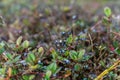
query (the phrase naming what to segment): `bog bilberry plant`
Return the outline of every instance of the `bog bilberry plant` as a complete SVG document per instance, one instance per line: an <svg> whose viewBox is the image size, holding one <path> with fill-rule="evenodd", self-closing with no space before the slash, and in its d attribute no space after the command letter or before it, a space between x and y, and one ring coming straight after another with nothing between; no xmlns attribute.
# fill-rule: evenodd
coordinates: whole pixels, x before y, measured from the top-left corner
<svg viewBox="0 0 120 80"><path fill-rule="evenodd" d="M91 2L87 6L79 0L76 1L72 0L64 0L64 5L62 0L57 1L51 0L46 1L40 0L35 0L30 2L30 0L0 0L0 15L4 17L0 17L0 80L102 80L100 79L109 80L119 80L119 67L120 59L119 61L120 53L120 45L119 41L120 37L119 31L119 16L115 17L115 12L119 13L119 8L117 8L117 4L113 5L109 7L105 7L101 12L101 0L99 4L98 1ZM108 0L104 2L110 2ZM69 7L67 5L70 3ZM118 28L113 28L117 26ZM102 12L105 14L100 13ZM116 2L118 1L113 1Z"/></svg>

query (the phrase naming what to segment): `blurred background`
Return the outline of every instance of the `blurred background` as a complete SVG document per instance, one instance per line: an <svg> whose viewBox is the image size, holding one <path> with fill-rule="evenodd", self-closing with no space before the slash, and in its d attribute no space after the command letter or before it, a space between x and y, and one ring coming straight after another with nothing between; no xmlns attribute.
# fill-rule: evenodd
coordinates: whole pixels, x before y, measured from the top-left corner
<svg viewBox="0 0 120 80"><path fill-rule="evenodd" d="M43 39L40 41L45 41L46 43L49 39L50 41L50 37L45 38L44 36L53 35L52 40L56 39L59 34L58 33L62 31L68 31L71 27L75 21L79 20L81 21L81 25L86 26L84 23L88 23L87 26L91 26L100 18L101 18L100 16L104 15L103 13L103 9L105 6L109 6L112 10L114 14L119 15L120 13L120 5L119 7L120 0L79 0L0 0L0 14L3 18L3 19L6 24L7 25L3 28L0 28L1 38L7 41L7 40L11 42L15 41L16 38L21 35L26 37L24 38L27 39L31 39L38 40Z"/></svg>

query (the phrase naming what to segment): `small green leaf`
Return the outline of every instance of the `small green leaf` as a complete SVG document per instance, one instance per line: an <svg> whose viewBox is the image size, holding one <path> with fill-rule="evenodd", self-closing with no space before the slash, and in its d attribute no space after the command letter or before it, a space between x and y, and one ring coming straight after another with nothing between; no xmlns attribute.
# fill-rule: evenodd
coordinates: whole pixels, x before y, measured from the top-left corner
<svg viewBox="0 0 120 80"><path fill-rule="evenodd" d="M29 46L29 41L27 40L25 40L22 45L24 49L25 48L28 48Z"/></svg>
<svg viewBox="0 0 120 80"><path fill-rule="evenodd" d="M73 41L73 36L71 35L70 34L66 41L68 43L66 44L71 44Z"/></svg>
<svg viewBox="0 0 120 80"><path fill-rule="evenodd" d="M120 54L120 49L116 49L115 51L119 54Z"/></svg>
<svg viewBox="0 0 120 80"><path fill-rule="evenodd" d="M38 68L39 67L38 63L37 65L30 66L31 69L34 70Z"/></svg>
<svg viewBox="0 0 120 80"><path fill-rule="evenodd" d="M5 45L6 44L2 41L0 44L0 46L4 47Z"/></svg>
<svg viewBox="0 0 120 80"><path fill-rule="evenodd" d="M79 71L80 69L80 64L75 64L74 69L75 71Z"/></svg>
<svg viewBox="0 0 120 80"><path fill-rule="evenodd" d="M83 49L79 51L78 54L78 59L81 60L82 59L85 52L85 50Z"/></svg>
<svg viewBox="0 0 120 80"><path fill-rule="evenodd" d="M101 66L105 67L105 64L103 60L100 61Z"/></svg>
<svg viewBox="0 0 120 80"><path fill-rule="evenodd" d="M39 54L40 53L44 52L43 46L42 48L41 46L38 50Z"/></svg>
<svg viewBox="0 0 120 80"><path fill-rule="evenodd" d="M29 80L29 76L28 75L24 75L22 76L23 80Z"/></svg>
<svg viewBox="0 0 120 80"><path fill-rule="evenodd" d="M0 54L1 54L6 50L3 48L4 47L0 48Z"/></svg>
<svg viewBox="0 0 120 80"><path fill-rule="evenodd" d="M29 80L33 80L35 77L35 75L30 75L29 78Z"/></svg>
<svg viewBox="0 0 120 80"><path fill-rule="evenodd" d="M32 61L35 61L35 56L32 52L29 56Z"/></svg>
<svg viewBox="0 0 120 80"><path fill-rule="evenodd" d="M113 44L113 45L115 48L119 47L119 42L118 41L114 41Z"/></svg>
<svg viewBox="0 0 120 80"><path fill-rule="evenodd" d="M57 69L54 74L56 74L63 68L61 67Z"/></svg>
<svg viewBox="0 0 120 80"><path fill-rule="evenodd" d="M6 71L6 70L5 66L4 68L0 68L0 75L4 75Z"/></svg>
<svg viewBox="0 0 120 80"><path fill-rule="evenodd" d="M104 14L108 17L110 17L112 13L111 9L109 7L105 7L104 10Z"/></svg>
<svg viewBox="0 0 120 80"><path fill-rule="evenodd" d="M50 51L52 54L53 59L55 59L59 56L58 55L54 48L50 48Z"/></svg>
<svg viewBox="0 0 120 80"><path fill-rule="evenodd" d="M23 38L22 37L21 35L16 41L16 44L19 45L21 44Z"/></svg>
<svg viewBox="0 0 120 80"><path fill-rule="evenodd" d="M13 62L16 62L20 59L21 55L18 56L14 58L16 59L13 59Z"/></svg>
<svg viewBox="0 0 120 80"><path fill-rule="evenodd" d="M74 60L77 60L77 52L72 50L71 52L70 50L70 58Z"/></svg>
<svg viewBox="0 0 120 80"><path fill-rule="evenodd" d="M47 66L47 70L49 70L54 74L56 72L57 68L57 64L54 62L52 63L51 64Z"/></svg>
<svg viewBox="0 0 120 80"><path fill-rule="evenodd" d="M27 57L26 61L32 64L34 64L36 56L35 58L35 55L33 53L29 53Z"/></svg>
<svg viewBox="0 0 120 80"><path fill-rule="evenodd" d="M52 75L52 72L49 70L48 70L45 75L45 79L48 80L49 80L51 75Z"/></svg>
<svg viewBox="0 0 120 80"><path fill-rule="evenodd" d="M10 53L6 53L6 56L7 58L12 60L13 58L13 57Z"/></svg>
<svg viewBox="0 0 120 80"><path fill-rule="evenodd" d="M12 74L15 75L17 74L17 69L12 68L14 69L12 69Z"/></svg>

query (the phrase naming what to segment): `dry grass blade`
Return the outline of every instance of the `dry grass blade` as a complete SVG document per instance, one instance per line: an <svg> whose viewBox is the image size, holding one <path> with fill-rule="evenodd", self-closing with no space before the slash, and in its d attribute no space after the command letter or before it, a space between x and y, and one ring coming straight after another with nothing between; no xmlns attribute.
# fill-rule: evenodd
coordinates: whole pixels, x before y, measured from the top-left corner
<svg viewBox="0 0 120 80"><path fill-rule="evenodd" d="M101 80L103 77L104 76L110 72L110 71L114 69L119 65L120 61L120 59L116 61L112 66L105 70L98 76L93 80Z"/></svg>

